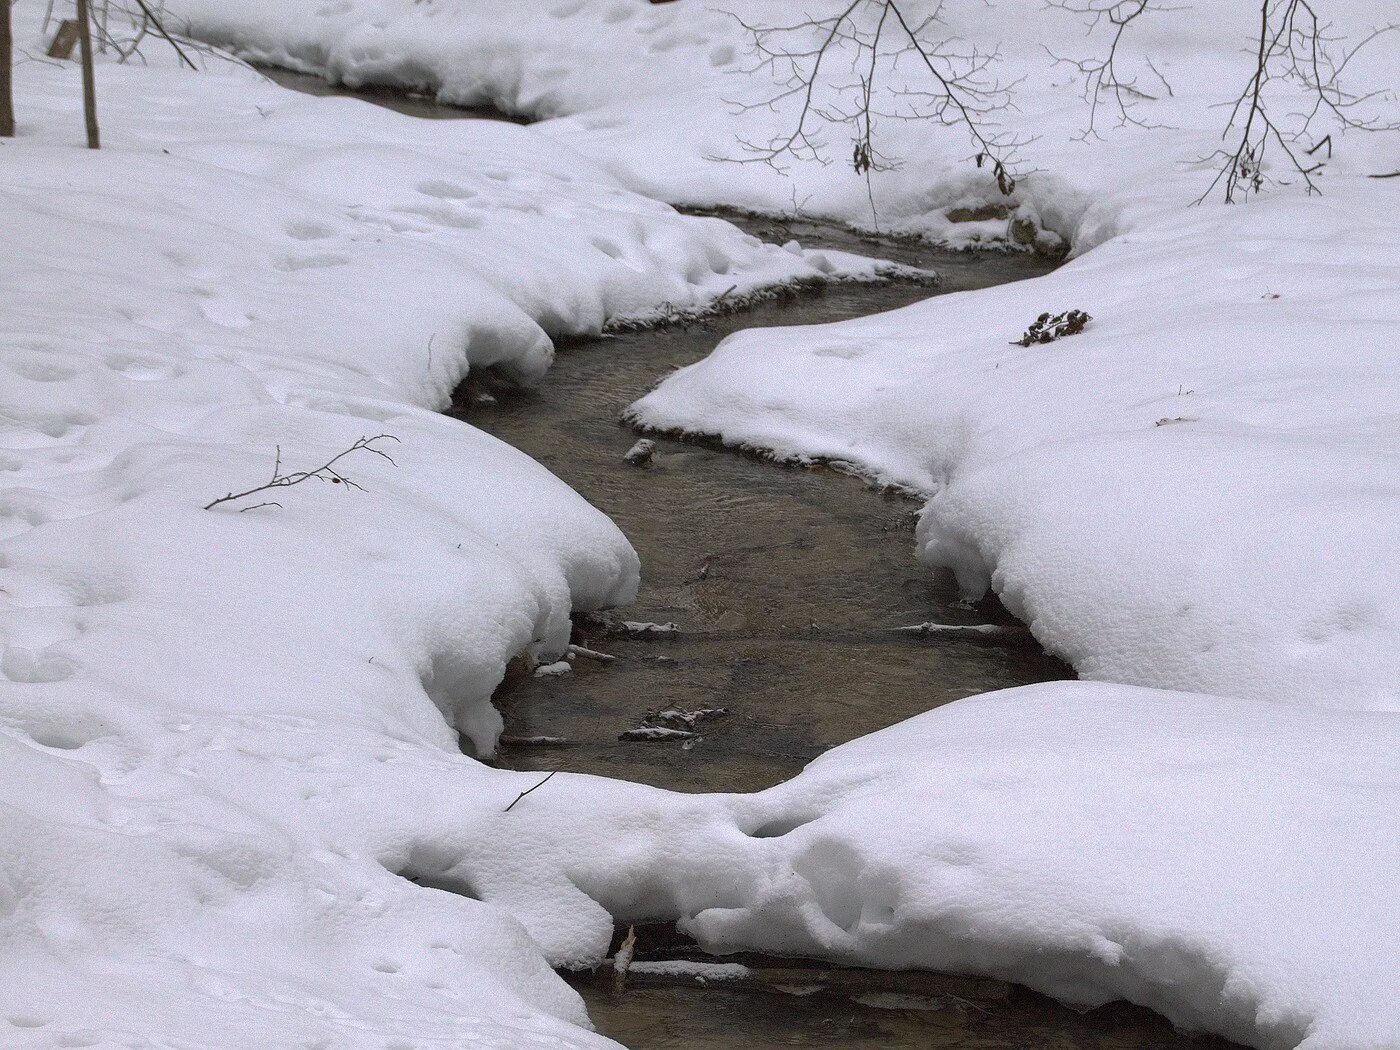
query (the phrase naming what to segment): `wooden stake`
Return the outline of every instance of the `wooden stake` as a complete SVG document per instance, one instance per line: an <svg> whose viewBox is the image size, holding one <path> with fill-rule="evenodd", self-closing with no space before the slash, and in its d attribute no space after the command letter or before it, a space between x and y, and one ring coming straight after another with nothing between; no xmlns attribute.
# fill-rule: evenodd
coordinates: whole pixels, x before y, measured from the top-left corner
<svg viewBox="0 0 1400 1050"><path fill-rule="evenodd" d="M12 84L12 61L13 43L10 6L10 0L0 0L0 137L13 137L15 133L15 121L13 107Z"/></svg>
<svg viewBox="0 0 1400 1050"><path fill-rule="evenodd" d="M84 100L84 108L88 149L100 149L100 141L97 119L90 16L88 0L76 0L76 11L80 29L80 51Z"/></svg>

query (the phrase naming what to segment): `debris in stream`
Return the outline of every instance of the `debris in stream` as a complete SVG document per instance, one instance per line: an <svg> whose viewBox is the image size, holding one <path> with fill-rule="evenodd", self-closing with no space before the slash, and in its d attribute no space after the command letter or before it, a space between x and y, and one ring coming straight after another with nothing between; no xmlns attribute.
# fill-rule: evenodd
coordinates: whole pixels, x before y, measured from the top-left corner
<svg viewBox="0 0 1400 1050"><path fill-rule="evenodd" d="M842 967L762 966L733 963L710 963L685 959L667 960L634 960L635 940L629 927L629 938L613 957L605 960L603 965L611 968L614 990L622 990L623 983L649 988L721 984L728 990L763 991L802 996L820 994L840 996L858 1001L868 998L886 997L883 1008L893 1008L893 997L918 997L925 1009L951 1006L961 1010L982 1010L978 1002L1001 1002L1010 998L1013 986L1000 980L926 971L887 971Z"/></svg>
<svg viewBox="0 0 1400 1050"><path fill-rule="evenodd" d="M617 659L615 656L577 644L569 644L568 649L568 655L589 659L603 663L612 663Z"/></svg>
<svg viewBox="0 0 1400 1050"><path fill-rule="evenodd" d="M957 634L961 633L985 636L1001 636L1013 633L1010 629L1003 626L991 624L963 625L946 624L933 622L924 622L890 629L894 631L923 637L938 633Z"/></svg>
<svg viewBox="0 0 1400 1050"><path fill-rule="evenodd" d="M541 665L535 668L533 672L534 677L557 677L572 673L573 667L566 659Z"/></svg>
<svg viewBox="0 0 1400 1050"><path fill-rule="evenodd" d="M637 441L623 457L624 461L630 465L640 467L647 466L651 462L657 446L653 440L643 438Z"/></svg>
<svg viewBox="0 0 1400 1050"><path fill-rule="evenodd" d="M620 734L619 739L626 741L649 741L686 740L688 750L699 738L696 727L701 721L725 717L729 712L728 708L720 707L686 711L671 706L659 711L647 714L639 725Z"/></svg>
<svg viewBox="0 0 1400 1050"><path fill-rule="evenodd" d="M693 731L661 726L644 725L625 731L619 735L619 740L628 741L651 741L684 740L688 742L697 736Z"/></svg>
<svg viewBox="0 0 1400 1050"><path fill-rule="evenodd" d="M892 992L874 992L851 996L852 1001L860 1005L881 1010L937 1012L952 1010L964 1014L971 1012L987 1014L986 1008L956 996L948 995L931 996Z"/></svg>
<svg viewBox="0 0 1400 1050"><path fill-rule="evenodd" d="M624 991L629 968L632 963L636 940L635 927L629 926L626 937L612 959L613 971L613 990L615 994L620 994Z"/></svg>
<svg viewBox="0 0 1400 1050"><path fill-rule="evenodd" d="M691 980L702 985L714 982L739 980L750 977L753 971L750 967L737 963L720 963L678 959L653 961L634 961L629 964L628 973L635 976L662 978L679 978Z"/></svg>
<svg viewBox="0 0 1400 1050"><path fill-rule="evenodd" d="M544 735L528 736L502 735L497 742L503 747L535 747L544 748L569 746L572 742L570 738Z"/></svg>
<svg viewBox="0 0 1400 1050"><path fill-rule="evenodd" d="M604 611L585 614L580 614L576 621L581 625L585 624L603 634L620 635L635 638L648 638L675 637L681 633L678 625L673 622L660 623L656 622L623 620L613 613Z"/></svg>
<svg viewBox="0 0 1400 1050"><path fill-rule="evenodd" d="M622 621L620 625L621 631L629 636L636 637L672 637L680 634L680 628L673 622L660 623L640 621Z"/></svg>

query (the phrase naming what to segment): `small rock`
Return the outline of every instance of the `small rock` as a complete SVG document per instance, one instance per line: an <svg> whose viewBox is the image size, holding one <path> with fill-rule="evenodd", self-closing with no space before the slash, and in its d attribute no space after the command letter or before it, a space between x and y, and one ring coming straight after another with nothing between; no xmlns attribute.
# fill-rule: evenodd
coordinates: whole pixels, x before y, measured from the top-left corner
<svg viewBox="0 0 1400 1050"><path fill-rule="evenodd" d="M649 464L655 452L656 447L655 442L649 439L639 439L623 457L624 461L631 465L639 467Z"/></svg>
<svg viewBox="0 0 1400 1050"><path fill-rule="evenodd" d="M1024 216L1019 216L1012 219L1009 226L1009 235L1013 243L1024 246L1031 246L1035 245L1039 231L1036 223L1031 219Z"/></svg>
<svg viewBox="0 0 1400 1050"><path fill-rule="evenodd" d="M955 223L962 223L1004 219L1008 217L1010 210L1006 204L1000 203L984 203L975 207L955 207L948 210L945 214L948 221Z"/></svg>
<svg viewBox="0 0 1400 1050"><path fill-rule="evenodd" d="M573 669L571 664L566 660L562 660L536 667L533 673L535 677L557 677L571 673Z"/></svg>

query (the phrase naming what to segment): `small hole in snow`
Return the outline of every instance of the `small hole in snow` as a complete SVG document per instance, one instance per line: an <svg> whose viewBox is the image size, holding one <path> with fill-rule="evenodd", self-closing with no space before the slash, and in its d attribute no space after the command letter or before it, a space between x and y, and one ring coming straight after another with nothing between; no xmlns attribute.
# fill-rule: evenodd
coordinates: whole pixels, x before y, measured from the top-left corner
<svg viewBox="0 0 1400 1050"><path fill-rule="evenodd" d="M784 836L811 822L815 817L806 817L788 816L769 821L762 824L747 834L754 838L776 838Z"/></svg>

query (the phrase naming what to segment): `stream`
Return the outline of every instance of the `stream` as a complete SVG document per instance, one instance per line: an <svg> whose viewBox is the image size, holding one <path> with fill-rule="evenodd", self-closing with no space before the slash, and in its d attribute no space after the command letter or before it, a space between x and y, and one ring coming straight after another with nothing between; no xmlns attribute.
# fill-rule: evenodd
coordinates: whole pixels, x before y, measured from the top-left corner
<svg viewBox="0 0 1400 1050"><path fill-rule="evenodd" d="M584 772L684 791L752 792L785 780L830 747L974 693L1073 676L1072 669L1043 652L994 598L968 607L949 576L930 574L913 559L913 524L919 503L824 467L792 468L705 444L658 438L651 462L634 466L623 459L639 435L619 424L620 413L672 370L704 358L727 333L749 327L824 323L889 310L938 294L1000 284L1047 273L1055 264L1028 254L950 252L912 241L876 240L823 223L723 215L766 241L879 256L939 273L936 289L905 281L831 284L690 326L625 333L560 347L553 367L539 388L524 391L475 374L458 391L449 412L530 454L618 524L642 557L643 587L626 620L678 625L677 633L634 638L605 623L581 619L574 641L615 658L610 663L577 657L571 673L549 678L515 666L495 697L507 725L497 764L510 769ZM835 1047L1099 1050L1215 1050L1232 1044L1179 1033L1157 1014L1120 1002L1083 1014L1019 987L982 981L970 990L941 975L836 969L805 961L740 957L752 967L788 975L754 991L683 980L635 982L618 995L608 974L565 974L583 996L599 1031L634 1049ZM343 91L304 75L264 70L281 84L316 94L350 94L419 117L490 117L380 90ZM709 959L670 930L638 930L637 959ZM1007 628L995 634L908 635L893 629L926 621ZM648 726L686 731L646 740Z"/></svg>

